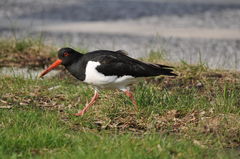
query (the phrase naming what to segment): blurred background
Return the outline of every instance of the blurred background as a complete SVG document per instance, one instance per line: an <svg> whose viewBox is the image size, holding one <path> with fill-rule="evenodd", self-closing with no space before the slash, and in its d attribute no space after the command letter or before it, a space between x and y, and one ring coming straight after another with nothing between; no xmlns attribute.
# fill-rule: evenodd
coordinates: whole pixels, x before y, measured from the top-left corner
<svg viewBox="0 0 240 159"><path fill-rule="evenodd" d="M166 59L174 62L185 61L190 64L196 64L200 62L206 63L210 68L233 69L240 69L240 0L67 0L0 0L0 38L24 38L28 37L35 38L42 38L44 42L60 47L65 46L86 49L90 51L97 49L126 50L133 57L144 57L148 55L150 51L159 51L163 53Z"/></svg>

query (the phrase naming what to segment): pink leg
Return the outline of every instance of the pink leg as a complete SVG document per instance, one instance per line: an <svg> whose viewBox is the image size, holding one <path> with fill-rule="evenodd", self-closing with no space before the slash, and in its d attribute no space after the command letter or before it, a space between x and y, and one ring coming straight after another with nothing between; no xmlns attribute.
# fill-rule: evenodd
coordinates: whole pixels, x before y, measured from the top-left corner
<svg viewBox="0 0 240 159"><path fill-rule="evenodd" d="M81 116L86 112L89 107L90 107L95 103L99 96L98 92L95 90L94 96L92 98L90 102L91 103L86 104L86 106L82 109L84 110L81 110L77 113L73 115L77 116Z"/></svg>
<svg viewBox="0 0 240 159"><path fill-rule="evenodd" d="M124 91L124 92L131 100L134 105L136 110L138 109L136 100L135 99L132 92L131 92L127 90L128 91Z"/></svg>

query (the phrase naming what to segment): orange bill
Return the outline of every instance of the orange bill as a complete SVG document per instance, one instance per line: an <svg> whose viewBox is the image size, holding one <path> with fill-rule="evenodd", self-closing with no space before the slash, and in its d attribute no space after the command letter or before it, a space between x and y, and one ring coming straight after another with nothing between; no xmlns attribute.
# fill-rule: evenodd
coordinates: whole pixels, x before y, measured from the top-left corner
<svg viewBox="0 0 240 159"><path fill-rule="evenodd" d="M53 69L60 65L62 62L63 61L59 59L57 60L45 70L39 75L39 79L40 78L42 77Z"/></svg>

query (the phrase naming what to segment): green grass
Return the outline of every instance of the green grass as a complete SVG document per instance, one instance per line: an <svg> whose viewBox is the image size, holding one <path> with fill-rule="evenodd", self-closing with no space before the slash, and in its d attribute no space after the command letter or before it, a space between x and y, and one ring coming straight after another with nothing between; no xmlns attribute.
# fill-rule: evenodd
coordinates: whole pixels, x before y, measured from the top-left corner
<svg viewBox="0 0 240 159"><path fill-rule="evenodd" d="M119 92L107 91L101 92L99 101L82 117L75 117L71 115L82 107L93 94L91 88L71 78L56 78L40 80L34 79L25 79L21 77L0 77L0 107L5 106L11 107L11 109L6 109L2 108L0 112L0 126L1 130L0 135L0 155L4 158L113 158L229 158L234 158L238 155L238 149L240 145L240 132L239 89L238 74L230 73L221 73L221 78L212 77L211 72L206 71L201 73L191 72L182 72L182 77L172 78L161 78L150 79L145 82L141 82L133 87L137 101L139 106L139 110L135 110L129 99ZM195 80L190 76L195 74ZM200 87L198 82L202 82Z"/></svg>
<svg viewBox="0 0 240 159"><path fill-rule="evenodd" d="M104 131L88 130L83 131L75 130L69 123L65 121L56 113L37 109L19 110L18 109L7 111L5 110L0 112L1 120L1 128L2 130L0 134L1 141L0 148L0 153L2 158L80 158L148 158L212 158L216 157L216 155L222 158L227 157L227 153L224 153L219 150L215 150L201 147L192 143L192 142L172 136L163 135L158 133L144 134L136 134L128 132L124 133L113 132L105 130ZM6 117L6 112L9 116Z"/></svg>
<svg viewBox="0 0 240 159"><path fill-rule="evenodd" d="M179 64L175 64L178 77L159 77L147 79L133 86L132 89L138 104L138 110L135 110L131 102L122 92L105 90L100 92L100 98L94 106L82 117L76 117L71 114L84 107L85 103L92 97L93 91L90 87L65 74L54 78L38 79L27 79L22 77L0 76L0 158L61 158L105 158L113 159L118 158L167 158L191 158L195 159L210 158L226 159L239 157L240 137L240 91L240 74L232 71L210 70L204 64L192 65L183 62ZM56 49L44 45L40 42L31 40L9 41L1 40L0 45L0 66L7 66L24 67L30 63L30 67L42 67L53 61L56 55ZM153 50L146 61L165 64L163 51ZM42 63L37 60L41 58Z"/></svg>

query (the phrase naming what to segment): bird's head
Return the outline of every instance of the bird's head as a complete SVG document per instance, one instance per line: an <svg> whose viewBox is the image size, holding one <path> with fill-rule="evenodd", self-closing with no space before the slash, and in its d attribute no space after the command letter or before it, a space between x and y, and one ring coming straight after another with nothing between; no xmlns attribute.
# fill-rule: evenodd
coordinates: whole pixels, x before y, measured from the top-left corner
<svg viewBox="0 0 240 159"><path fill-rule="evenodd" d="M45 75L53 69L60 65L61 64L65 66L67 66L73 63L74 63L75 60L78 59L78 58L81 54L74 50L70 48L61 48L58 52L58 58L60 59L58 59L51 65L40 74L39 77L43 77Z"/></svg>

